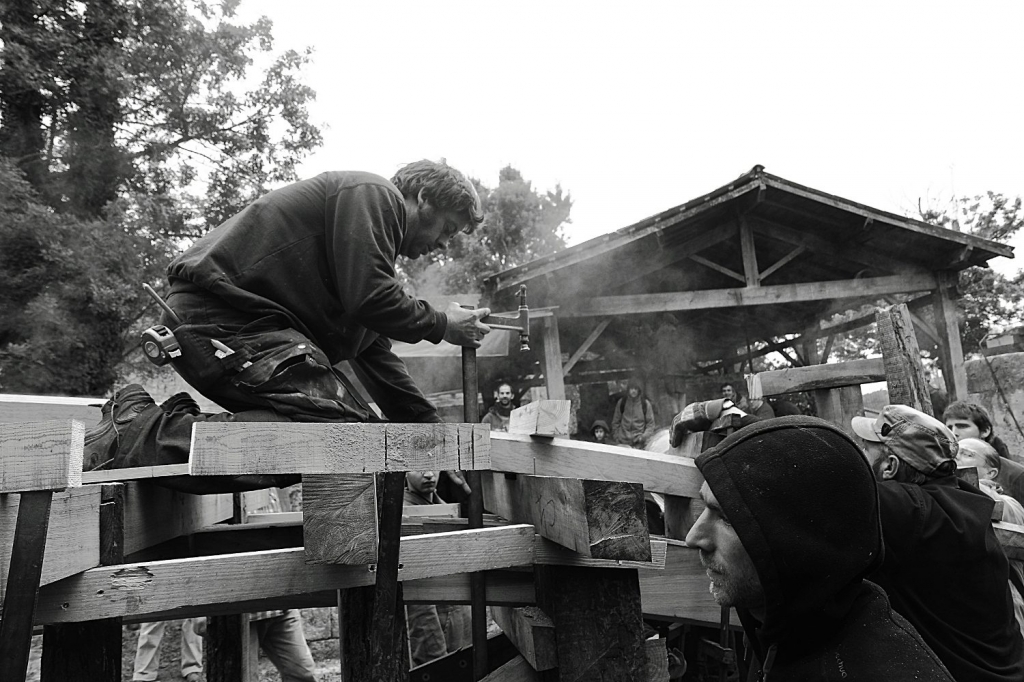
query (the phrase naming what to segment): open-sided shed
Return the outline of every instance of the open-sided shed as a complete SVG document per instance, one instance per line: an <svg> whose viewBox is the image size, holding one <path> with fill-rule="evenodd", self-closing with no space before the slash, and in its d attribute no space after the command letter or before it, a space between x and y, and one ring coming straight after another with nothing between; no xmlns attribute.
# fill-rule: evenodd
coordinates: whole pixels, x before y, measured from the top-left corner
<svg viewBox="0 0 1024 682"><path fill-rule="evenodd" d="M939 351L949 396L966 397L966 379L954 305L956 272L1000 256L1012 257L1012 247L873 208L783 179L757 167L712 192L621 229L532 262L487 277L485 298L497 309L512 309L517 288L526 283L531 305L556 308L543 322L545 380L551 398L564 397L564 383L590 383L638 371L670 388L673 378L739 370L746 358L780 350L795 364L814 364L826 360L831 343L816 341L874 321L870 316L835 325L834 315L871 303L908 299L921 347Z"/></svg>

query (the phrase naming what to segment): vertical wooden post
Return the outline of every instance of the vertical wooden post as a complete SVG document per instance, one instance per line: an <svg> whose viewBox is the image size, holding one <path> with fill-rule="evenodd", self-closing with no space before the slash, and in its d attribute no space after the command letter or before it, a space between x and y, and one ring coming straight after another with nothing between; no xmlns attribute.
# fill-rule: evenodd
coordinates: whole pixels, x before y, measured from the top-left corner
<svg viewBox="0 0 1024 682"><path fill-rule="evenodd" d="M951 401L968 399L967 377L964 362L962 344L959 330L957 309L955 301L957 276L954 272L940 272L938 276L938 286L931 297L936 327L940 338L939 346L942 357L942 370L948 396Z"/></svg>
<svg viewBox="0 0 1024 682"><path fill-rule="evenodd" d="M559 566L535 566L538 606L551 617L555 627L558 669L539 673L540 680L595 680L631 682L645 679L646 659L638 571L633 569L591 568Z"/></svg>
<svg viewBox="0 0 1024 682"><path fill-rule="evenodd" d="M830 389L820 389L812 391L818 418L819 417L832 423L851 435L855 435L851 427L851 421L854 416L862 416L864 407L861 387L856 385Z"/></svg>
<svg viewBox="0 0 1024 682"><path fill-rule="evenodd" d="M703 500L673 495L665 495L665 536L672 539L684 540L689 530L703 511L705 507ZM673 454L680 454L695 459L703 449L704 432L696 432L689 434L682 444Z"/></svg>
<svg viewBox="0 0 1024 682"><path fill-rule="evenodd" d="M120 682L122 658L122 617L94 621L44 626L41 671L41 682ZM99 514L100 565L114 565L122 563L124 558L124 507L125 485L120 483L102 484Z"/></svg>
<svg viewBox="0 0 1024 682"><path fill-rule="evenodd" d="M207 682L255 682L257 675L258 643L254 629L251 627L249 614L236 614L223 616L207 617L207 633L204 639L207 653L206 678Z"/></svg>
<svg viewBox="0 0 1024 682"><path fill-rule="evenodd" d="M562 373L561 352L557 316L545 317L544 328L544 334L545 378L548 395L548 399L555 400L566 400L564 378Z"/></svg>
<svg viewBox="0 0 1024 682"><path fill-rule="evenodd" d="M879 344L882 350L890 403L907 405L927 414L933 414L928 385L924 376L919 347L908 308L904 303L880 310L876 315Z"/></svg>
<svg viewBox="0 0 1024 682"><path fill-rule="evenodd" d="M405 476L404 471L378 475L379 523L378 562L376 566L376 582L374 586L342 590L339 620L341 629L342 665L342 680L373 680L383 682L406 682L409 672L409 661L401 583L397 579L402 507Z"/></svg>
<svg viewBox="0 0 1024 682"><path fill-rule="evenodd" d="M471 633L473 648L473 680L481 680L487 675L488 663L487 641L486 586L485 576L481 571L470 574L471 604ZM474 424L480 422L479 407L476 397L479 385L476 349L464 347L462 352L463 372L464 422ZM483 528L483 502L482 479L480 472L476 470L466 471L466 480L471 489L468 505L468 526L472 529Z"/></svg>

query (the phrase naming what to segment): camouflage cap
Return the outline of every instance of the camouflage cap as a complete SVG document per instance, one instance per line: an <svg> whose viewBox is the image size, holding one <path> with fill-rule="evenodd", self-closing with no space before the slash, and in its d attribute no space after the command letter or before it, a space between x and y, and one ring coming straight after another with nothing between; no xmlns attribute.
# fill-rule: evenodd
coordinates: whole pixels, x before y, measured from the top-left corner
<svg viewBox="0 0 1024 682"><path fill-rule="evenodd" d="M854 432L865 441L882 443L897 457L925 475L931 475L944 463L954 459L959 448L954 435L943 423L931 416L904 405L887 405L876 418L854 417L851 422Z"/></svg>

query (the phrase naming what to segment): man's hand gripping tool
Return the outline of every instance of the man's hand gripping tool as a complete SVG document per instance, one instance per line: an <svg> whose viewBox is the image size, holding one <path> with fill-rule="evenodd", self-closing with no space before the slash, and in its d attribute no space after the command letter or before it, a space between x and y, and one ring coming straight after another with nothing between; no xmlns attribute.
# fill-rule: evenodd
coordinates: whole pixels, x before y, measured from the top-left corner
<svg viewBox="0 0 1024 682"><path fill-rule="evenodd" d="M514 317L501 314L491 314L479 320L493 329L515 331L519 333L520 341L520 351L530 351L530 336L529 309L527 305L526 293L527 289L524 283L520 288L518 293L519 301L518 315Z"/></svg>

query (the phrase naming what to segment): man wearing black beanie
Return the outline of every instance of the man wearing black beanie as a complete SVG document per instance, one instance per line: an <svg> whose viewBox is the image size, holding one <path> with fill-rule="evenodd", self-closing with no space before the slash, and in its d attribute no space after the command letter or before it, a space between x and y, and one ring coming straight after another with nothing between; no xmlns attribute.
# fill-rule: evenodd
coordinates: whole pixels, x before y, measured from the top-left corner
<svg viewBox="0 0 1024 682"><path fill-rule="evenodd" d="M883 590L863 579L882 562L882 539L875 481L868 463L851 437L829 423L813 417L791 416L759 421L740 429L695 460L706 481L700 490L707 507L685 538L688 545L700 549L700 558L711 581L711 591L719 605L735 607L749 642L748 659L761 680L831 680L846 682L884 680L953 680L944 666L907 621L892 610Z"/></svg>

